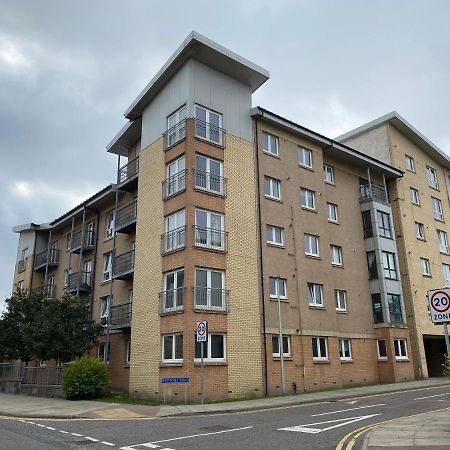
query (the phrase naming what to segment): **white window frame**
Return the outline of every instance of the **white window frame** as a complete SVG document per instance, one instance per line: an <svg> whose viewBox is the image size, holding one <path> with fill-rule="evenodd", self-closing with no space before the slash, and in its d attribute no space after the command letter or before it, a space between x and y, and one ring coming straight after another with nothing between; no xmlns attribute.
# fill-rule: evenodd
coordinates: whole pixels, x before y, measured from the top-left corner
<svg viewBox="0 0 450 450"><path fill-rule="evenodd" d="M291 346L291 342L290 335L284 335L283 333L282 337L283 345L283 357L287 357L288 358L292 357ZM279 336L278 334L274 334L273 336L272 334L272 354L273 358L280 358L280 353ZM274 352L274 340L275 339L277 344L278 350L278 352ZM287 342L287 352L284 351L284 342Z"/></svg>
<svg viewBox="0 0 450 450"><path fill-rule="evenodd" d="M416 238L419 240L426 241L425 230L424 224L419 222L415 222L416 234Z"/></svg>
<svg viewBox="0 0 450 450"><path fill-rule="evenodd" d="M287 280L283 278L277 277L269 277L269 286L270 298L273 299L278 299L278 293L280 299L285 300L288 298L287 293ZM274 288L274 292L272 289L272 284ZM285 294L281 294L281 291L285 292L283 293ZM280 291L280 287L281 285L282 289Z"/></svg>
<svg viewBox="0 0 450 450"><path fill-rule="evenodd" d="M340 360L343 361L351 361L353 360L352 356L351 339L347 338L339 338L339 346ZM348 344L348 348L346 350L346 343ZM346 354L348 350L348 357Z"/></svg>
<svg viewBox="0 0 450 450"><path fill-rule="evenodd" d="M283 247L284 245L284 229L281 227L276 226L272 225L267 225L266 229L267 239L267 244L274 246ZM277 242L275 239L276 239L276 231L280 229L280 234L281 242Z"/></svg>
<svg viewBox="0 0 450 450"><path fill-rule="evenodd" d="M308 305L314 307L323 308L324 306L323 291L323 285L321 284L308 282L307 285L307 291ZM319 295L316 294L318 293Z"/></svg>
<svg viewBox="0 0 450 450"><path fill-rule="evenodd" d="M377 355L379 360L387 360L388 358L387 346L386 341L385 339L377 339ZM379 342L382 342L380 341L384 342L384 348L386 355L384 356L381 355L380 350L380 346Z"/></svg>
<svg viewBox="0 0 450 450"><path fill-rule="evenodd" d="M198 309L209 311L222 311L226 310L226 294L227 296L225 285L225 271L201 267L195 267L195 288L196 292L194 294L194 307ZM212 289L221 289L221 298L222 304L220 305L212 305ZM206 305L197 304L197 289L201 288L206 289ZM221 275L221 288L212 288L212 273L217 273ZM197 284L198 271L202 271L206 272L206 286L201 286Z"/></svg>
<svg viewBox="0 0 450 450"><path fill-rule="evenodd" d="M448 264L443 263L442 265L444 282L445 287L450 287L450 265Z"/></svg>
<svg viewBox="0 0 450 450"><path fill-rule="evenodd" d="M181 310L183 310L184 306L184 299L185 277L185 271L183 267L179 269L164 273L164 292L162 302L162 312L171 312ZM173 306L167 308L166 303L167 295L170 290L173 297ZM182 299L183 301L181 305L177 305L178 293L181 288L182 290ZM173 289L168 289L168 277L173 275ZM182 285L179 284L179 278L182 278ZM180 276L182 272L182 277Z"/></svg>
<svg viewBox="0 0 450 450"><path fill-rule="evenodd" d="M166 178L164 186L164 193L165 199L175 195L180 192L184 191L186 182L185 159L185 155L182 156L166 164Z"/></svg>
<svg viewBox="0 0 450 450"><path fill-rule="evenodd" d="M183 333L170 333L168 334L163 334L161 337L161 349L162 363L167 364L175 363L180 364L178 363L183 363L184 352L183 345L184 345L183 338ZM165 338L172 337L172 342L170 352L171 350L171 358L165 358ZM177 340L181 336L182 341L182 345L181 350L182 348L183 358L176 358L176 350Z"/></svg>
<svg viewBox="0 0 450 450"><path fill-rule="evenodd" d="M69 277L71 274L71 268L69 268L64 270L64 289L66 289L68 285Z"/></svg>
<svg viewBox="0 0 450 450"><path fill-rule="evenodd" d="M309 149L304 147L298 147L298 162L299 166L311 169L313 168L313 155L312 150ZM306 155L310 155L307 158ZM308 162L308 158L309 160L309 165Z"/></svg>
<svg viewBox="0 0 450 450"><path fill-rule="evenodd" d="M185 247L186 242L185 217L185 211L186 210L182 209L171 214L165 217L165 229L163 247L164 253L171 252Z"/></svg>
<svg viewBox="0 0 450 450"><path fill-rule="evenodd" d="M405 155L405 166L408 171L415 173L415 167L414 158L406 154Z"/></svg>
<svg viewBox="0 0 450 450"><path fill-rule="evenodd" d="M203 360L206 362L226 362L227 356L227 335L224 333L208 333L208 339L207 343L202 344L207 347L207 355ZM214 335L223 336L223 358L212 358L211 355L211 343L212 339L210 338ZM199 358L195 357L195 346L194 348L194 362L198 363L202 360Z"/></svg>
<svg viewBox="0 0 450 450"><path fill-rule="evenodd" d="M111 299L109 295L105 296L100 297L100 319L108 319L110 313L111 303Z"/></svg>
<svg viewBox="0 0 450 450"><path fill-rule="evenodd" d="M319 236L314 235L306 233L304 235L304 251L306 256L320 257L320 241ZM314 248L314 246L315 248L316 247L317 249L316 253Z"/></svg>
<svg viewBox="0 0 450 450"><path fill-rule="evenodd" d="M113 238L115 227L115 219L114 210L111 211L110 211L106 214L105 235L105 240L107 240Z"/></svg>
<svg viewBox="0 0 450 450"><path fill-rule="evenodd" d="M347 290L335 289L334 291L335 301L335 305L336 311L341 312L347 312Z"/></svg>
<svg viewBox="0 0 450 450"><path fill-rule="evenodd" d="M420 260L421 272L423 276L431 277L431 269L429 259L420 257Z"/></svg>
<svg viewBox="0 0 450 450"><path fill-rule="evenodd" d="M407 341L406 339L394 339L393 342L395 359L398 360L409 360L408 356ZM404 352L403 354L402 347L401 345L400 345L400 341L404 343Z"/></svg>
<svg viewBox="0 0 450 450"><path fill-rule="evenodd" d="M264 176L264 186L265 198L266 198L274 200L281 200L281 181L277 179L268 176ZM275 187L277 187L278 191L278 197L275 192Z"/></svg>
<svg viewBox="0 0 450 450"><path fill-rule="evenodd" d="M429 166L426 166L427 176L429 186L434 189L439 190L439 186L438 182L437 171L433 168Z"/></svg>
<svg viewBox="0 0 450 450"><path fill-rule="evenodd" d="M343 266L343 258L342 247L337 245L331 244L330 247L330 254L331 264L334 266Z"/></svg>
<svg viewBox="0 0 450 450"><path fill-rule="evenodd" d="M81 283L85 283L89 286L92 286L92 272L93 264L92 260L88 260L83 263L83 271L81 279ZM112 266L112 259L111 261L111 268Z"/></svg>
<svg viewBox="0 0 450 450"><path fill-rule="evenodd" d="M327 164L325 164L323 165L324 173L324 180L327 184L331 184L334 185L335 183L334 171L334 167Z"/></svg>
<svg viewBox="0 0 450 450"><path fill-rule="evenodd" d="M274 156L278 156L279 154L279 140L278 136L276 136L270 133L263 131L262 136L263 134L262 142L263 152L270 155ZM267 144L267 149L266 146L266 142Z"/></svg>
<svg viewBox="0 0 450 450"><path fill-rule="evenodd" d="M195 213L195 246L198 247L222 251L225 250L224 214L212 211L196 208ZM206 227L199 227L198 220L200 214L206 215ZM213 228L213 224L214 220L220 222L219 228Z"/></svg>
<svg viewBox="0 0 450 450"><path fill-rule="evenodd" d="M411 203L415 205L420 206L420 194L418 189L411 187L410 188L410 195Z"/></svg>
<svg viewBox="0 0 450 450"><path fill-rule="evenodd" d="M111 251L103 254L102 278L102 282L107 282L112 280L112 266L113 252Z"/></svg>
<svg viewBox="0 0 450 450"><path fill-rule="evenodd" d="M328 361L328 341L327 337L319 336L313 336L312 339L312 349L313 361ZM325 353L323 356L322 353L320 343L322 340L325 344ZM316 352L318 356L314 356L314 347L316 350Z"/></svg>
<svg viewBox="0 0 450 450"><path fill-rule="evenodd" d="M110 361L110 353L111 343L101 342L103 343L99 343L97 357L101 359L104 364L109 365ZM101 348L103 348L103 352L101 350ZM102 353L103 353L103 359L102 357Z"/></svg>
<svg viewBox="0 0 450 450"><path fill-rule="evenodd" d="M437 229L437 234L439 249L440 253L444 254L448 254L449 252L449 248L447 234L445 231Z"/></svg>
<svg viewBox="0 0 450 450"><path fill-rule="evenodd" d="M223 176L223 162L200 154L196 154L196 162L195 185L196 189L208 192L219 195L225 195L225 182ZM199 169L198 164L200 160L204 160L205 164L205 171ZM211 172L211 167L215 165L219 167L219 174L215 174ZM218 184L219 189L213 189Z"/></svg>
<svg viewBox="0 0 450 450"><path fill-rule="evenodd" d="M206 119L204 122L205 130L205 136L202 136L197 133L197 127L196 125L195 136L198 138L219 145L223 145L223 118L222 114L199 105L195 103L194 110L194 114L196 121L203 121L197 117L197 109L205 111L205 115ZM211 125L210 115L214 115L218 116L219 125ZM218 136L218 140L212 139L212 133L215 129Z"/></svg>
<svg viewBox="0 0 450 450"><path fill-rule="evenodd" d="M328 221L332 223L339 223L338 206L339 205L329 202L327 202L327 211Z"/></svg>
<svg viewBox="0 0 450 450"><path fill-rule="evenodd" d="M300 190L300 203L303 209L304 208L310 210L314 210L316 209L315 198L315 191L313 191L309 189L301 187Z"/></svg>
<svg viewBox="0 0 450 450"><path fill-rule="evenodd" d="M167 131L171 130L171 133L167 133L167 148L175 144L184 138L186 133L185 123L183 122L187 116L187 108L185 104L176 111L167 117Z"/></svg>
<svg viewBox="0 0 450 450"><path fill-rule="evenodd" d="M440 199L433 197L431 197L432 205L432 210L433 216L435 220L443 222L444 220L442 207L442 203ZM437 205L437 209L435 208Z"/></svg>

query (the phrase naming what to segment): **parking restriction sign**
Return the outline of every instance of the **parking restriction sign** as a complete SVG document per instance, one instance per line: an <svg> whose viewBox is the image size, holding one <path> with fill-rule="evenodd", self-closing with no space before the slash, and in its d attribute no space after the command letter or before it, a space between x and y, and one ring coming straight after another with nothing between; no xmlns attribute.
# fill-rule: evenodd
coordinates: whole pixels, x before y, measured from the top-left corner
<svg viewBox="0 0 450 450"><path fill-rule="evenodd" d="M432 322L435 324L450 323L450 289L439 289L437 290L432 290L428 291L428 299Z"/></svg>
<svg viewBox="0 0 450 450"><path fill-rule="evenodd" d="M208 338L208 324L206 320L202 320L204 321L197 321L197 330L196 332L197 342L207 342Z"/></svg>

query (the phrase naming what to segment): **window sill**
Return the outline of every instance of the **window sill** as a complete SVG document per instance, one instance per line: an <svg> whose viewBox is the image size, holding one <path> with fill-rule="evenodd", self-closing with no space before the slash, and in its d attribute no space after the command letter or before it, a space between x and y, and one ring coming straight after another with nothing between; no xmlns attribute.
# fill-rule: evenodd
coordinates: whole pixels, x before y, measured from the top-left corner
<svg viewBox="0 0 450 450"><path fill-rule="evenodd" d="M319 255L317 255L305 253L305 257L314 259L319 260L320 260L323 258Z"/></svg>
<svg viewBox="0 0 450 450"><path fill-rule="evenodd" d="M352 363L355 361L351 358L347 359L344 359L340 358L340 362L345 364L346 363Z"/></svg>
<svg viewBox="0 0 450 450"><path fill-rule="evenodd" d="M408 362L410 361L408 357L395 357L395 360L398 362Z"/></svg>
<svg viewBox="0 0 450 450"><path fill-rule="evenodd" d="M265 199L274 201L279 203L283 203L281 199L281 198L272 197L268 195L265 195Z"/></svg>
<svg viewBox="0 0 450 450"><path fill-rule="evenodd" d="M284 361L292 361L293 359L292 355L285 355L283 358ZM279 361L281 360L280 356L274 356L273 354L273 360L275 361Z"/></svg>
<svg viewBox="0 0 450 450"><path fill-rule="evenodd" d="M269 242L267 242L267 245L271 247L280 248L285 249L284 244L280 244Z"/></svg>
<svg viewBox="0 0 450 450"><path fill-rule="evenodd" d="M185 192L186 189L184 188L185 189L181 189L177 191L166 196L164 196L163 200L165 201L174 197L184 192Z"/></svg>
<svg viewBox="0 0 450 450"><path fill-rule="evenodd" d="M102 285L106 285L112 282L112 279L108 279L110 280L104 280L100 283L101 287Z"/></svg>
<svg viewBox="0 0 450 450"><path fill-rule="evenodd" d="M313 357L313 364L330 364L330 361L327 359L314 359Z"/></svg>
<svg viewBox="0 0 450 450"><path fill-rule="evenodd" d="M325 184L333 186L336 186L334 182L329 182L331 181L324 180Z"/></svg>
<svg viewBox="0 0 450 450"><path fill-rule="evenodd" d="M204 365L207 366L228 366L228 362L224 360L225 361L218 361L204 360ZM195 359L194 361L194 365L195 367L199 367L201 366L201 362L200 359Z"/></svg>
<svg viewBox="0 0 450 450"><path fill-rule="evenodd" d="M441 223L445 223L444 219L435 218L434 216L434 220Z"/></svg>
<svg viewBox="0 0 450 450"><path fill-rule="evenodd" d="M420 207L421 205L418 203L411 202L412 205Z"/></svg>
<svg viewBox="0 0 450 450"><path fill-rule="evenodd" d="M335 268L339 268L344 269L344 265L343 264L331 263L331 266Z"/></svg>
<svg viewBox="0 0 450 450"><path fill-rule="evenodd" d="M342 309L336 309L336 312L340 314L348 314L348 310L344 309L346 310Z"/></svg>
<svg viewBox="0 0 450 450"><path fill-rule="evenodd" d="M122 367L126 368L130 368L130 364L128 363L127 363Z"/></svg>
<svg viewBox="0 0 450 450"><path fill-rule="evenodd" d="M317 210L314 208L309 207L301 205L301 209L305 210L310 212L317 213Z"/></svg>
<svg viewBox="0 0 450 450"><path fill-rule="evenodd" d="M105 238L103 242L104 242L104 243L112 240L113 238L113 236Z"/></svg>
<svg viewBox="0 0 450 450"><path fill-rule="evenodd" d="M224 192L220 192L204 188L198 186L194 186L196 187L194 188L196 192L199 192L211 195L218 197L225 198L226 196ZM180 192L184 192L184 189L183 191Z"/></svg>
<svg viewBox="0 0 450 450"><path fill-rule="evenodd" d="M280 302L289 303L289 299L288 298L284 298L280 297ZM273 301L277 302L279 298L271 296L269 297L271 301Z"/></svg>
<svg viewBox="0 0 450 450"><path fill-rule="evenodd" d="M271 151L265 150L263 148L263 154L279 159L280 159L279 154L275 154L270 152Z"/></svg>
<svg viewBox="0 0 450 450"><path fill-rule="evenodd" d="M378 362L387 362L388 360L388 358L386 357L378 357Z"/></svg>
<svg viewBox="0 0 450 450"><path fill-rule="evenodd" d="M308 170L312 172L314 172L313 166L307 166L300 163L298 163L298 166L304 169Z"/></svg>
<svg viewBox="0 0 450 450"><path fill-rule="evenodd" d="M432 278L432 275L430 274L423 274L422 272L422 276L428 278Z"/></svg>
<svg viewBox="0 0 450 450"><path fill-rule="evenodd" d="M426 239L424 238L417 237L416 236L417 240L424 242L426 242Z"/></svg>
<svg viewBox="0 0 450 450"><path fill-rule="evenodd" d="M172 362L174 363L168 362L161 362L159 366L160 368L177 367L181 367L183 366L183 362Z"/></svg>
<svg viewBox="0 0 450 450"><path fill-rule="evenodd" d="M340 225L339 221L328 219L328 222L336 225Z"/></svg>
<svg viewBox="0 0 450 450"><path fill-rule="evenodd" d="M309 305L307 306L311 309L325 310L325 307L322 305L307 304Z"/></svg>

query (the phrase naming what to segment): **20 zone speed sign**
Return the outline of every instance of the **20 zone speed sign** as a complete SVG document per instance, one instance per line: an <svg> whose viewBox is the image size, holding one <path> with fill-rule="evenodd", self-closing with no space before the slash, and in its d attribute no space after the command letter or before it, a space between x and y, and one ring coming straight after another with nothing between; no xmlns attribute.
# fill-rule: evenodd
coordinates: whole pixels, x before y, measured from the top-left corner
<svg viewBox="0 0 450 450"><path fill-rule="evenodd" d="M428 291L428 299L432 322L435 324L439 324L446 323L450 322L450 289L441 289L437 290L432 290Z"/></svg>

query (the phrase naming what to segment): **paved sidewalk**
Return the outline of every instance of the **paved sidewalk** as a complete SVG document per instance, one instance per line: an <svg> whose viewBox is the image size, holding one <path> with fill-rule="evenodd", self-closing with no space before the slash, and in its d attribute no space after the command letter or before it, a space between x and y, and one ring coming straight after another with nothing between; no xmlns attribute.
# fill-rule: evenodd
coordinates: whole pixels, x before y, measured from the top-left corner
<svg viewBox="0 0 450 450"><path fill-rule="evenodd" d="M450 409L446 409L440 411L422 414L393 421L379 426L368 433L363 444L363 450L387 450L387 448L392 448L402 450L418 449L429 450L448 450L450 447Z"/></svg>
<svg viewBox="0 0 450 450"><path fill-rule="evenodd" d="M350 389L342 389L330 391L308 393L289 396L200 405L167 405L153 406L118 404L90 401L72 401L60 399L44 398L0 393L0 415L6 416L44 418L93 418L116 419L147 418L235 412L266 409L327 401L332 401L423 388L448 385L448 380L441 378L398 383L369 386Z"/></svg>

